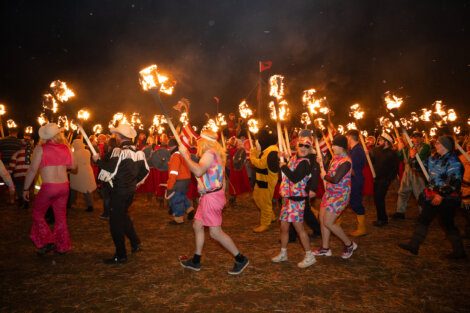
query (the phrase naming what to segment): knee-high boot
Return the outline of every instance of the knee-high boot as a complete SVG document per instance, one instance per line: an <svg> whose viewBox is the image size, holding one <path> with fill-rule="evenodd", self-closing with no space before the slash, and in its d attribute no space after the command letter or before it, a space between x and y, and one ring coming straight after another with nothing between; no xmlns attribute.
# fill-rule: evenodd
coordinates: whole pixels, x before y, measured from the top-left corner
<svg viewBox="0 0 470 313"><path fill-rule="evenodd" d="M426 237L428 229L428 227L420 223L418 223L412 237L408 243L401 243L400 242L399 247L410 252L415 255L418 255L419 248L420 246L424 241Z"/></svg>

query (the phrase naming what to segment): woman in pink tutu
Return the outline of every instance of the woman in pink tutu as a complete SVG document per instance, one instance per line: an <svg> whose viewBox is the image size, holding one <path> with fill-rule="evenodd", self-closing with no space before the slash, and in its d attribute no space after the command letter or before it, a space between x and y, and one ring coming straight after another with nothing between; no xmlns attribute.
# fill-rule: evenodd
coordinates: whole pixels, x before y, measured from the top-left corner
<svg viewBox="0 0 470 313"><path fill-rule="evenodd" d="M66 219L66 206L69 194L69 183L67 173L67 169L72 168L72 155L64 137L56 123L49 123L39 128L40 144L35 148L30 166L25 179L23 196L26 201L29 201L29 190L38 171L42 179L42 183L41 188L34 201L32 213L33 220L30 237L37 248L37 254L43 255L51 251L55 251L62 254L71 250L71 242ZM51 205L54 213L55 222L53 231L52 232L45 220L45 213Z"/></svg>
<svg viewBox="0 0 470 313"><path fill-rule="evenodd" d="M195 271L199 271L201 267L200 261L205 238L204 227L209 227L210 235L234 256L235 260L234 266L228 273L232 275L238 275L247 267L249 263L248 259L240 253L233 241L221 228L222 222L222 211L226 202L225 193L224 168L225 170L226 156L225 151L217 141L217 134L208 130L203 130L200 138L197 143L197 154L200 159L198 163L192 161L189 153L185 146L180 145L179 150L192 173L197 177L198 183L198 190L201 196L193 224L196 248L194 256L189 259L180 258L180 264L184 267Z"/></svg>

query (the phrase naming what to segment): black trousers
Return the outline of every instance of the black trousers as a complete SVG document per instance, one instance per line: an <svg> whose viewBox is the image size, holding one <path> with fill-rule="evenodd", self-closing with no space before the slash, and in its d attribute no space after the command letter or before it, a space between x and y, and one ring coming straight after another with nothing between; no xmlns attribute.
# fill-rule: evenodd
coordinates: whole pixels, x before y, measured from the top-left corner
<svg viewBox="0 0 470 313"><path fill-rule="evenodd" d="M387 192L390 185L390 182L385 180L376 180L378 179L374 180L374 203L376 208L377 214L377 220L386 222L388 221L388 217L386 213L386 208L385 201Z"/></svg>
<svg viewBox="0 0 470 313"><path fill-rule="evenodd" d="M319 234L321 233L320 225L319 222L311 210L310 201L306 201L306 203L304 213L304 224L306 224L314 233ZM297 237L297 233L294 227L291 222L291 224L289 228L289 241L295 241Z"/></svg>
<svg viewBox="0 0 470 313"><path fill-rule="evenodd" d="M126 257L125 236L129 238L132 247L136 247L141 243L136 233L132 222L128 214L128 210L132 203L134 197L134 193L119 193L115 191L111 194L110 213L109 223L111 235L116 249L115 256L121 258Z"/></svg>

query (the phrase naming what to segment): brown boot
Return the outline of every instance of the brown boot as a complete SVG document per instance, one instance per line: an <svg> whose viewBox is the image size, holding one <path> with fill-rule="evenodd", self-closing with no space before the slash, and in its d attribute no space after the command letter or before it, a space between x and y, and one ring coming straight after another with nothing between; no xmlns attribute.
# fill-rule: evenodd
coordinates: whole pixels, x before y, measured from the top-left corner
<svg viewBox="0 0 470 313"><path fill-rule="evenodd" d="M367 235L365 217L365 215L357 215L358 226L356 230L350 233L350 235L354 237L358 237Z"/></svg>

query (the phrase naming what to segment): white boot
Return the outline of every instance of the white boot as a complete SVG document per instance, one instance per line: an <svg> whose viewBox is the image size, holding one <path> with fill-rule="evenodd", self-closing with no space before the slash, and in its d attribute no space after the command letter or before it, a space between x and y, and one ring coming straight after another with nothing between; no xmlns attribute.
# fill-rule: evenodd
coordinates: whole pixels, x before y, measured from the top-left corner
<svg viewBox="0 0 470 313"><path fill-rule="evenodd" d="M282 249L281 247L281 252L276 256L271 259L273 261L271 262L277 263L284 262L288 260L287 253L287 249Z"/></svg>
<svg viewBox="0 0 470 313"><path fill-rule="evenodd" d="M300 262L298 263L298 267L301 268L306 268L314 264L316 261L314 254L310 250L306 252L304 259Z"/></svg>

